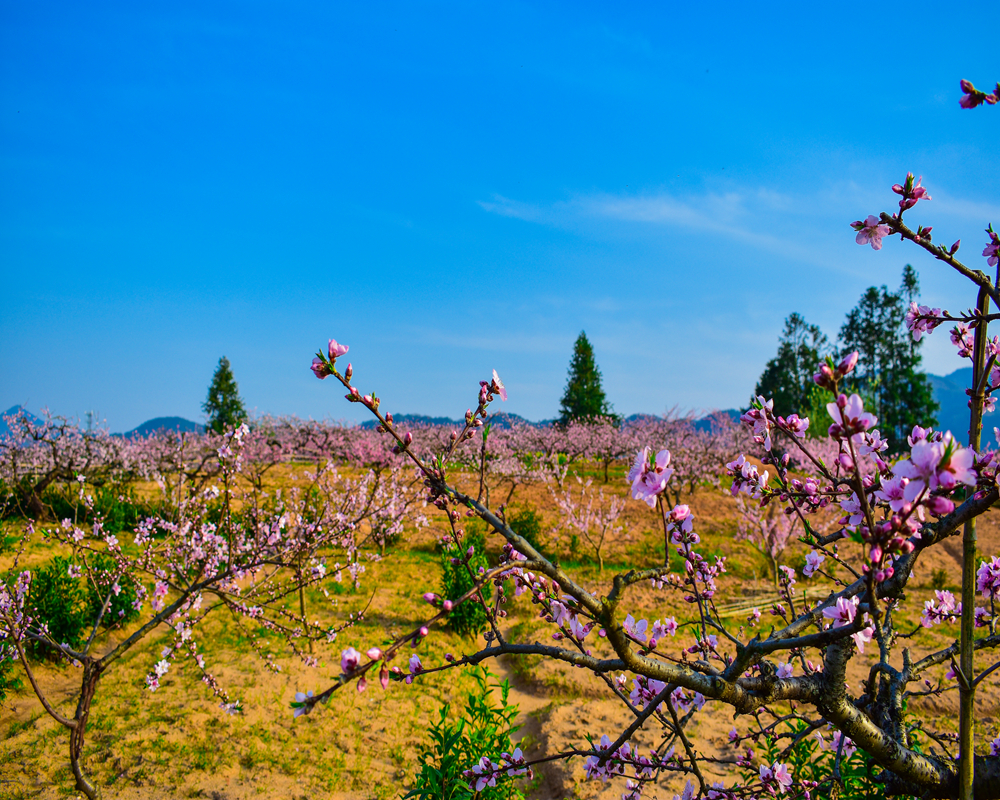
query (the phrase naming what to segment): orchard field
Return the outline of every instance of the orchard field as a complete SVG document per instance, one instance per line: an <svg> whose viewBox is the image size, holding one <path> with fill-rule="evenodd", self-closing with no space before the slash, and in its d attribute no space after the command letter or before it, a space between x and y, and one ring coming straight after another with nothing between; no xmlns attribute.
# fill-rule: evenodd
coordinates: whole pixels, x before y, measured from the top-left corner
<svg viewBox="0 0 1000 800"><path fill-rule="evenodd" d="M105 550L116 560L111 573L130 571L145 587L121 590L139 609L108 627L99 626L89 654L99 658L127 640L195 576L182 577L181 558L167 546L192 512L204 524L225 526L225 498L239 524L293 538L311 516L339 529L306 553L300 549L273 572L299 570L301 596L250 576L205 592L203 615L185 612L190 638L177 633L178 613L160 620L102 676L90 710L81 760L90 779L108 798L399 797L416 785L422 763L435 763L429 730L449 703L449 722L458 720L478 686L471 667L380 685L373 672L363 692L352 681L310 713L292 716L296 692L325 689L341 675L344 649L388 648L413 632L428 615L427 591L445 597L466 587L455 583L453 528L444 512L427 502L418 474L383 432L285 420L260 420L243 436L159 434L135 441L84 432L53 419L39 426L24 418L9 420L15 433L5 441L6 513L0 569L11 587L21 571L53 573L47 591L67 599L36 610L80 620L59 630L78 653L94 622L83 598L87 579L101 581L94 557ZM633 497L626 474L640 447L652 442L671 451L670 505L687 504L697 522L703 557L726 559L713 599L719 621L735 636L752 629L764 635L847 585L862 561L851 554L808 577L802 525L731 495L725 466L744 451L765 455L742 426L721 414L708 422L654 417L619 427L603 419L564 427L494 426L482 447L482 432L457 449L452 486L505 508L510 525L583 587L606 596L615 574L664 565L664 528L660 511ZM516 711L513 743L529 761L577 749L628 726L632 712L599 675L541 655L511 654L487 662L491 686L506 678ZM0 735L0 795L13 798L73 796L68 730L45 712L17 662L6 661ZM913 661L955 643L958 625L920 620L936 590L959 590L962 552L949 541L918 565L894 625L907 635ZM502 790L532 797L619 797L622 781L586 780L583 756L537 764L531 775L500 783ZM734 717L724 704L710 703L683 728L703 758L706 779L731 781L747 745L728 740ZM386 664L406 670L411 652L428 668L486 648L484 617L462 634L445 614ZM909 701L908 723L944 748L958 730L958 695L943 663L925 674L936 691ZM24 647L40 691L57 710L70 717L80 694L82 668L50 647L28 647ZM552 642L553 627L527 592L514 597L509 585L499 625L509 642ZM676 620L679 638L698 620L697 607L644 581L628 597L634 619ZM998 735L996 683L985 683L976 696L976 737L987 742ZM411 450L425 458L451 441L452 428L414 428ZM818 725L797 757L819 764L836 753L832 732ZM1000 549L997 511L980 517L979 545L986 554ZM492 533L470 563L493 569L502 561L504 541ZM662 744L664 729L652 719L636 733L632 745L648 753ZM836 529L842 509L819 509L809 520L818 534ZM147 543L133 543L142 520L155 515L170 523ZM665 770L657 782L668 795L682 792L689 775ZM156 557L176 564L163 600L158 598ZM848 686L868 680L867 665L855 659L848 670ZM668 577L685 575L685 559L675 551L668 556ZM461 518L469 541L487 530L476 518ZM596 655L613 655L596 631L585 639ZM833 464L839 446L829 439L812 443ZM773 718L793 719L795 703L770 705ZM259 586L261 612L248 612L243 599ZM795 570L795 584L776 580L778 562ZM850 761L860 776L871 766L859 752ZM802 656L785 660L797 675L807 668ZM770 746L772 757L791 742L787 737ZM502 693L493 687L487 702L499 707ZM775 759L759 756L743 772ZM79 578L69 578L72 565L84 566ZM680 710L694 700L678 696ZM499 759L499 749L478 752Z"/></svg>

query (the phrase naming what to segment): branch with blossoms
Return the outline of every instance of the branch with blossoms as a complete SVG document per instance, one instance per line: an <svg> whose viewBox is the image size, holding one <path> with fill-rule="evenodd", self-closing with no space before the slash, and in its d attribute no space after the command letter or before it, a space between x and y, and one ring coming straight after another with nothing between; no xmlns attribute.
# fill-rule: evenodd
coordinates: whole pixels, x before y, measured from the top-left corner
<svg viewBox="0 0 1000 800"><path fill-rule="evenodd" d="M216 481L178 506L176 519L149 517L136 526L132 540L127 546L95 520L90 532L68 520L46 533L70 550L69 579L85 573L104 599L85 646L80 651L54 640L33 610L32 573L25 569L11 589L0 584L0 659L15 653L43 708L70 732L70 764L79 790L93 798L99 791L84 770L84 746L90 708L100 686L123 678L116 667L124 654L153 635L162 639L165 645L145 676L148 691L159 691L164 674L186 664L193 668L226 713L240 713L241 705L216 678L207 660L210 648L198 633L212 612L227 611L267 670L280 670L271 648L264 648L257 642L262 632L283 641L292 657L315 669L320 661L310 653L314 641L329 643L364 616L364 608L338 625L320 626L286 608L294 596L330 580L340 581L342 570L358 585L365 566L358 559L359 550L407 518L416 518L412 494L395 476L342 478L334 470L319 471L305 491L295 487L276 501L262 502L258 481L236 482L251 450L252 434L245 425L220 437L216 455L219 466ZM34 641L46 643L61 657L82 667L82 680L74 714L62 713L37 683L23 644ZM152 613L122 640L116 641L100 657L93 655L99 629L112 600L126 583L135 588L134 612L141 613L147 603ZM89 564L99 556L113 565L98 584ZM345 563L328 566L329 557L342 553ZM309 654L299 643L309 642Z"/></svg>
<svg viewBox="0 0 1000 800"><path fill-rule="evenodd" d="M680 578L666 567L624 572L612 577L610 591L602 598L578 584L560 567L548 561L477 498L461 492L445 479L453 447L431 459L409 458L423 473L429 500L447 514L451 525L465 512L478 515L505 540L504 558L493 582L513 581L515 597L529 593L544 621L555 626L553 646L510 641L501 631L500 603L477 590L456 601L481 603L493 630L485 648L430 668L413 655L406 682L503 654L534 654L582 667L607 680L615 695L643 723L655 721L681 749L651 766L630 760L627 738L610 753L596 746L586 755L594 777L628 776L632 795L674 759L681 770L698 776L702 757L685 737L684 721L714 700L754 719L759 732L775 729L760 719L774 703L791 701L808 706L885 768L882 780L891 794L918 789L930 796L951 796L957 779L951 761L913 749L898 718L885 728L873 720L892 719L904 691L935 662L924 661L899 671L888 663L903 591L917 557L996 500L995 469L946 435L915 429L909 456L891 466L878 455L885 446L859 396L836 393L858 360L855 354L837 365L821 365L816 378L834 392L829 433L841 447L834 470L812 457L817 474L804 480L788 476L789 455L777 442L801 448L809 420L776 416L769 401L760 399L742 419L764 451L764 464L775 467L774 483L743 457L729 464L734 490L761 504L782 503L800 519L811 536L810 515L836 501L845 513L837 536L855 541L864 559L858 579L818 603L800 602L795 595L796 572L781 566L781 602L771 611L783 624L764 638L741 639L725 626L715 605L718 577L725 572L724 560L709 561L701 555L693 516L685 505L664 509L660 503L672 476L669 451L641 450L629 475L633 497L662 508L667 546L676 549L686 567ZM648 580L658 589L680 592L693 613L687 622L636 619L622 609L633 587ZM860 696L849 696L843 686L847 662L874 642L877 660ZM381 416L376 398L353 389L347 398L366 404L405 454L412 439L395 431L388 416ZM474 421L487 419L486 405L502 384L496 379L481 384L479 406L456 441L475 429ZM335 375L349 388L353 369L341 377L334 364L340 345L331 344L327 357L317 355L320 377ZM375 665L355 665L347 650L348 667L322 698ZM787 790L785 765L774 761L758 774ZM682 630L690 630L695 641L677 656L666 646ZM510 765L481 765L474 782L506 775ZM806 577L814 573L825 556L817 549L807 561ZM876 471L863 474L864 457L871 456ZM994 583L984 579L983 588L993 604ZM990 763L984 773L985 787L998 767ZM968 486L978 489L970 498L956 502ZM421 639L432 631L429 623L417 628ZM633 690L626 695L627 671L632 673ZM600 634L594 646L586 643L594 629ZM560 755L567 758L587 752L575 749ZM310 705L317 701L306 695L296 701ZM801 677L794 675L795 663L806 670ZM776 665L771 659L780 653L786 658ZM622 670L621 680L609 676Z"/></svg>

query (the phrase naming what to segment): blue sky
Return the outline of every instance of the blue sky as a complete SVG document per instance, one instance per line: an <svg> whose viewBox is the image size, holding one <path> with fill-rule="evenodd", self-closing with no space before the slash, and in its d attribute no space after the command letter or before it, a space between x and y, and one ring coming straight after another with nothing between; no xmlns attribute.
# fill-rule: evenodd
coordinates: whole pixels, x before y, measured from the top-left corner
<svg viewBox="0 0 1000 800"><path fill-rule="evenodd" d="M975 301L965 284L911 246L889 241L880 253L856 245L848 222L894 206L889 187L913 170L935 198L909 214L948 242L961 237L966 263L982 268L986 222L1000 223L1000 109L959 110L959 78L989 89L1000 76L1000 61L987 36L969 35L995 11L987 4L908 4L904 7L730 4L611 4L32 3L2 1L0 18L0 409L18 403L76 417L94 409L116 431L165 414L201 419L200 405L219 356L229 356L247 406L257 412L357 420L359 409L307 370L312 354L332 336L350 345L358 388L377 391L389 411L458 416L474 401L478 381L496 367L511 391L506 409L536 420L556 414L574 338L584 329L594 345L609 399L621 413L739 406L747 399L789 312L798 311L833 335L869 284L897 285L904 262L918 268L925 300L957 311ZM924 348L927 369L942 374L962 366L940 330Z"/></svg>

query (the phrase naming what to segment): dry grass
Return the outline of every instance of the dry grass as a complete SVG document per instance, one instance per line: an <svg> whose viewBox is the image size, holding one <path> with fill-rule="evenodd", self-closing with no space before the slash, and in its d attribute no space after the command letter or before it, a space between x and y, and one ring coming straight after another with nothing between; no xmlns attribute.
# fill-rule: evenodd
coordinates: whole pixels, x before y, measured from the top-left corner
<svg viewBox="0 0 1000 800"><path fill-rule="evenodd" d="M242 641L236 625L222 614L209 618L200 632L200 650L224 687L243 702L244 715L224 715L194 672L177 663L166 676L158 693L146 692L143 679L166 642L166 631L148 637L104 676L93 708L86 746L86 767L108 798L384 798L400 796L417 766L417 749L439 704L461 697L472 682L456 671L433 676L410 687L393 683L385 693L377 685L361 695L350 688L310 715L293 720L288 704L297 690L325 688L338 673L342 647L381 644L407 630L427 609L419 594L438 588L440 570L433 543L444 530L432 513L432 526L413 532L381 562L369 565L361 591L342 585L327 599L316 589L308 595L309 616L336 624L372 601L365 619L319 653L321 665L313 670L292 659L271 641L283 671L269 674ZM513 680L512 698L522 709L522 743L532 754L585 744L585 736L612 733L628 714L610 699L602 681L580 670L526 658L501 660L493 670ZM67 761L68 738L27 689L10 696L0 712L0 798L51 798L75 795ZM735 539L735 506L719 490L703 489L690 500L706 554L727 556L729 569L719 599L732 602L770 588L765 560ZM581 584L599 591L621 565L644 566L663 562L663 540L652 511L630 500L624 519L629 534L610 549L603 575L579 551L572 553L568 536L547 534L546 546ZM532 797L618 797L621 787L584 782L581 760L549 766L526 788ZM933 569L944 568L953 587L960 581L959 549L947 543L917 577L904 618L915 628ZM637 617L685 616L689 611L675 596L643 586L633 589L628 606ZM48 663L38 666L40 682L53 701L68 710L78 687L79 671ZM701 715L693 732L704 752L724 751L733 715L721 707ZM419 649L425 664L441 663L445 652L471 651L475 644L444 629L433 632ZM954 727L958 698L954 692L912 703L913 710L943 728ZM558 522L546 486L519 487L512 505L535 507L550 532ZM533 616L534 607L523 601L511 605L508 625L520 637L544 639L550 633ZM978 723L983 738L996 734L999 693L995 681L980 691ZM917 655L948 644L947 629L919 630L909 644ZM36 536L22 563L31 568L60 553L57 545ZM979 526L982 551L1000 552L1000 531L994 511ZM274 469L266 478L269 489L287 488L302 479L303 467ZM849 680L854 687L865 675L865 659L855 657ZM797 544L788 552L790 564L800 565L805 554ZM656 731L639 732L640 746L652 746ZM609 487L625 494L620 474ZM0 556L0 572L10 567L10 556Z"/></svg>

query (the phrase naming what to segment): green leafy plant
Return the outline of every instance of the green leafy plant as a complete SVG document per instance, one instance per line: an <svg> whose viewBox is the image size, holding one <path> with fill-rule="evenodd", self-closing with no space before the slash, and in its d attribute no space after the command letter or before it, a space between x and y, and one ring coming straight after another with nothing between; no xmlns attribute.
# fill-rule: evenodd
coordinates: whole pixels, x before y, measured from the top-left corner
<svg viewBox="0 0 1000 800"><path fill-rule="evenodd" d="M485 534L481 524L471 520L460 545L452 543L441 548L442 585L442 596L448 599L457 600L473 588L480 567L487 568L488 562L485 551ZM448 625L459 634L465 636L474 636L486 628L487 619L485 610L474 595L466 601L456 605L448 618ZM473 547L473 556L467 557L466 553L469 547Z"/></svg>
<svg viewBox="0 0 1000 800"><path fill-rule="evenodd" d="M540 545L541 519L538 513L532 508L527 506L506 517L508 524L513 531L527 540L529 544L538 549Z"/></svg>
<svg viewBox="0 0 1000 800"><path fill-rule="evenodd" d="M17 655L0 659L0 704L6 699L8 692L20 690L23 686L23 682L18 674Z"/></svg>
<svg viewBox="0 0 1000 800"><path fill-rule="evenodd" d="M30 615L41 623L45 624L51 638L57 642L67 644L76 650L83 644L86 627L94 621L85 589L79 577L72 577L70 573L71 561L63 557L56 557L34 574L31 588ZM43 643L35 641L28 646L39 655L54 653L54 649Z"/></svg>
<svg viewBox="0 0 1000 800"><path fill-rule="evenodd" d="M405 798L418 798L422 800L464 800L475 797L479 800L523 800L524 795L510 779L498 779L495 786L486 786L477 794L464 774L485 756L495 763L499 762L502 755L515 749L510 737L521 727L514 724L519 708L509 702L509 684L506 679L499 683L491 682L492 674L485 668L475 667L469 671L476 685L469 694L459 719L449 719L450 703L439 708L439 717L429 730L429 741L419 748L421 769ZM496 702L494 688L500 691L500 703Z"/></svg>
<svg viewBox="0 0 1000 800"><path fill-rule="evenodd" d="M90 559L90 574L86 583L88 610L87 624L96 620L105 601L110 597L110 601L101 620L101 625L106 628L119 624L127 624L138 617L139 613L135 606L137 598L137 584L133 576L116 574L114 559L109 555L101 553L92 555Z"/></svg>

